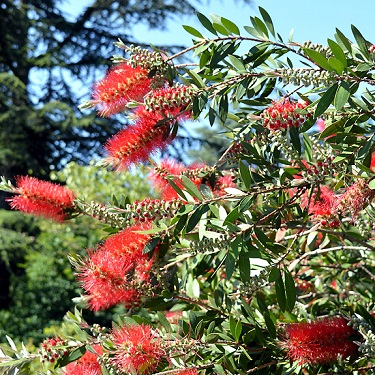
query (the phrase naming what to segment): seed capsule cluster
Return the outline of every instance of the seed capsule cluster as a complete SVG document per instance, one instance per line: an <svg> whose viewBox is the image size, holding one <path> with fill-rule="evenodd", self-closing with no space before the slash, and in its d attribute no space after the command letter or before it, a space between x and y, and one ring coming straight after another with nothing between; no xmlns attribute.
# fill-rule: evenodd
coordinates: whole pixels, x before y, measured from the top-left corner
<svg viewBox="0 0 375 375"><path fill-rule="evenodd" d="M145 97L145 108L149 111L169 110L175 108L186 108L192 101L196 91L193 87L189 86L177 85L179 86L165 88L153 91L151 94Z"/></svg>
<svg viewBox="0 0 375 375"><path fill-rule="evenodd" d="M307 87L311 85L317 87L322 86L329 86L337 81L337 73L333 71L329 72L329 71L317 69L307 68L298 68L294 69L288 68L283 68L278 71L284 84L292 84L298 86L303 85Z"/></svg>
<svg viewBox="0 0 375 375"><path fill-rule="evenodd" d="M169 63L166 61L166 57L161 53L157 51L152 51L147 49L143 49L139 46L130 45L124 48L129 54L128 64L133 65L131 66L135 67L139 66L150 71L155 85L155 87L160 87L160 83L164 82L164 77L166 77L171 67Z"/></svg>
<svg viewBox="0 0 375 375"><path fill-rule="evenodd" d="M38 351L39 356L42 363L47 362L54 363L58 359L68 355L70 353L67 349L67 341L56 337L52 338L48 338L42 342L41 347Z"/></svg>
<svg viewBox="0 0 375 375"><path fill-rule="evenodd" d="M132 204L125 206L132 220L143 222L148 221L152 221L158 219L175 217L174 216L183 203L179 199L175 199L170 201L146 198L145 200L137 202L137 201Z"/></svg>

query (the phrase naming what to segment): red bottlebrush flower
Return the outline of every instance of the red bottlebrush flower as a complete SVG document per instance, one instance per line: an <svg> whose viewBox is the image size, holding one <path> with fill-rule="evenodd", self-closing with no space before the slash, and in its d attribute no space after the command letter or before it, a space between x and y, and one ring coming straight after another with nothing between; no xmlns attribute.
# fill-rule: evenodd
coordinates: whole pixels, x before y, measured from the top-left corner
<svg viewBox="0 0 375 375"><path fill-rule="evenodd" d="M236 188L237 186L233 181L233 180L232 176L230 176L226 175L228 176L223 176L219 177L216 184L215 185L214 193L219 196L222 196L227 194L228 193L224 190L227 188Z"/></svg>
<svg viewBox="0 0 375 375"><path fill-rule="evenodd" d="M357 333L355 330L347 325L347 321L342 317L336 317L332 318L320 319L310 323L294 323L286 325L286 338L282 344L283 348L287 350L288 357L293 361L297 361L301 364L327 364L336 361L340 355L343 359L357 352L358 346L353 342L353 338Z"/></svg>
<svg viewBox="0 0 375 375"><path fill-rule="evenodd" d="M182 175L184 175L190 179L195 185L199 187L202 182L202 178L198 176L202 172L204 172L207 166L203 164L195 163L187 167L182 164L169 159L165 159L150 173L150 177L156 189L160 192L162 199L169 201L181 199L178 194L168 182L168 178L169 176L172 180L178 187L183 188L183 184L181 178Z"/></svg>
<svg viewBox="0 0 375 375"><path fill-rule="evenodd" d="M309 215L312 215L314 220L320 220L323 226L327 225L332 227L336 226L340 223L337 219L335 205L336 199L337 199L334 193L329 187L325 186L320 186L319 195L315 192L309 196L309 192L307 190L301 198L301 208L308 208Z"/></svg>
<svg viewBox="0 0 375 375"><path fill-rule="evenodd" d="M40 180L36 178L28 176L19 176L16 180L16 189L14 192L20 194L6 200L10 202L11 208L19 210L26 213L44 217L58 222L62 222L66 216L65 210L72 208L75 197L73 192L58 184Z"/></svg>
<svg viewBox="0 0 375 375"><path fill-rule="evenodd" d="M177 324L179 319L183 318L182 317L182 311L165 311L165 316L168 321L173 324Z"/></svg>
<svg viewBox="0 0 375 375"><path fill-rule="evenodd" d="M159 165L154 168L150 173L149 176L155 187L157 189L161 192L166 188L170 186L167 180L168 176L172 176L174 179L182 174L186 169L185 165L176 161L172 159L167 158L162 160Z"/></svg>
<svg viewBox="0 0 375 375"><path fill-rule="evenodd" d="M293 102L288 98L272 102L272 105L265 109L261 115L263 119L263 125L271 130L276 130L285 129L289 128L293 126L297 127L306 121L307 117L309 117L309 114L303 115L297 112L296 109L302 109L306 107L308 103Z"/></svg>
<svg viewBox="0 0 375 375"><path fill-rule="evenodd" d="M101 367L98 361L98 356L102 355L103 353L102 347L99 345L93 345L93 349L95 350L97 354L91 353L93 352L86 351L83 356L76 361L68 364L64 369L63 375L102 375Z"/></svg>
<svg viewBox="0 0 375 375"><path fill-rule="evenodd" d="M101 109L98 113L103 116L109 116L121 112L130 101L140 101L150 90L151 79L148 76L148 70L139 67L132 67L126 63L122 63L117 66L113 67L101 81L97 82L94 86L93 99L92 104L98 104Z"/></svg>
<svg viewBox="0 0 375 375"><path fill-rule="evenodd" d="M142 297L149 286L150 278L150 272L156 255L152 258L147 254L143 254L143 249L151 237L137 232L143 230L150 229L150 225L136 225L128 228L110 237L100 246L94 251L90 251L88 256L78 267L78 280L87 294L86 297L90 308L95 311L102 310L118 304L123 303L127 308L139 305Z"/></svg>
<svg viewBox="0 0 375 375"><path fill-rule="evenodd" d="M143 324L139 325L131 325L115 328L112 332L112 338L115 348L114 355L112 362L119 370L126 373L143 374L148 374L154 371L163 357L165 357L166 353L162 347L162 343L156 332L149 326L144 324Z"/></svg>
<svg viewBox="0 0 375 375"><path fill-rule="evenodd" d="M350 213L354 219L359 213L362 210L371 202L375 195L374 190L370 189L367 181L363 179L359 179L358 181L346 189L346 191L338 197L335 203L335 212L344 214L346 213Z"/></svg>
<svg viewBox="0 0 375 375"><path fill-rule="evenodd" d="M370 168L372 171L373 172L375 172L375 153L372 153L371 157Z"/></svg>
<svg viewBox="0 0 375 375"><path fill-rule="evenodd" d="M139 107L136 113L137 119L135 124L131 125L117 133L109 140L105 146L108 156L108 160L120 169L126 169L132 164L146 161L151 154L166 147L172 140L170 133L171 127L178 117L179 111L177 110L169 114L173 117L169 119L163 114L156 112L149 112L143 107Z"/></svg>

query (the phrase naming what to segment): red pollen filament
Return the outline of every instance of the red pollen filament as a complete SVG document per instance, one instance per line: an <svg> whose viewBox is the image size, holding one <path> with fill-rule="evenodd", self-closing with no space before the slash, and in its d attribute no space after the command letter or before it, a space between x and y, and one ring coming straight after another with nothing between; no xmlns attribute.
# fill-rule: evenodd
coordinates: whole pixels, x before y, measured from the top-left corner
<svg viewBox="0 0 375 375"><path fill-rule="evenodd" d="M53 220L58 222L62 222L66 215L65 210L72 208L75 197L73 192L58 184L40 180L36 178L28 176L19 176L16 180L16 188L14 192L20 194L7 199L10 203L11 208L27 213Z"/></svg>
<svg viewBox="0 0 375 375"><path fill-rule="evenodd" d="M102 116L109 116L121 112L130 101L141 101L146 94L150 91L151 80L148 76L148 71L140 67L132 67L126 63L122 63L117 66L113 67L101 81L97 82L94 86L93 99L93 103L99 105L100 109L99 114Z"/></svg>
<svg viewBox="0 0 375 375"><path fill-rule="evenodd" d="M147 161L150 155L157 151L166 147L172 140L169 135L171 123L175 120L169 120L160 114L153 112L149 112L142 107L137 112L138 117L136 122L122 130L109 139L105 147L108 154L108 160L119 169L126 169L133 164Z"/></svg>
<svg viewBox="0 0 375 375"><path fill-rule="evenodd" d="M150 374L156 369L161 359L166 355L165 351L162 347L162 343L156 332L149 326L144 324L139 325L128 325L116 328L112 332L112 340L115 347L114 355L112 362L118 369L126 373L139 374Z"/></svg>
<svg viewBox="0 0 375 375"><path fill-rule="evenodd" d="M337 360L340 355L344 359L357 352L358 347L353 341L353 337L357 332L352 328L347 325L347 321L342 317L335 317L333 318L319 319L310 323L294 323L286 325L286 338L282 344L283 348L287 350L287 354L289 358L302 364L328 364Z"/></svg>

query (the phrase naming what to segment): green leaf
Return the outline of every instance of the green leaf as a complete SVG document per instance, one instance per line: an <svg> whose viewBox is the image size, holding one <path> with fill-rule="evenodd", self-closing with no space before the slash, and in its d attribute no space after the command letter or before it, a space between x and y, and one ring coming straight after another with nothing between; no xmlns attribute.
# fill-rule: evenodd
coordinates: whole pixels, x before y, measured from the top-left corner
<svg viewBox="0 0 375 375"><path fill-rule="evenodd" d="M207 30L216 35L217 35L217 33L213 26L211 22L206 16L199 12L197 12L197 17L200 22Z"/></svg>
<svg viewBox="0 0 375 375"><path fill-rule="evenodd" d="M276 329L275 325L270 316L268 313L265 313L263 316L268 330L271 337L271 338L276 339L277 335Z"/></svg>
<svg viewBox="0 0 375 375"><path fill-rule="evenodd" d="M239 73L244 73L246 72L246 68L241 60L236 57L232 55L228 55L229 59L233 66L237 69Z"/></svg>
<svg viewBox="0 0 375 375"><path fill-rule="evenodd" d="M250 264L249 255L242 251L241 252L239 256L239 267L241 280L245 283L250 281L250 275L251 269Z"/></svg>
<svg viewBox="0 0 375 375"><path fill-rule="evenodd" d="M352 52L352 48L351 43L347 37L338 29L336 27L336 32L335 37L337 41L342 43L350 53Z"/></svg>
<svg viewBox="0 0 375 375"><path fill-rule="evenodd" d="M314 50L307 48L305 48L303 49L306 55L314 62L322 68L328 71L332 71L333 70L331 66L329 64L327 59L320 53Z"/></svg>
<svg viewBox="0 0 375 375"><path fill-rule="evenodd" d="M240 211L239 213L238 207L235 207L227 216L225 219L224 223L222 224L227 225L230 223L233 223L240 215Z"/></svg>
<svg viewBox="0 0 375 375"><path fill-rule="evenodd" d="M273 267L270 272L268 279L269 279L269 282L274 282L280 279L281 277L281 273L278 267Z"/></svg>
<svg viewBox="0 0 375 375"><path fill-rule="evenodd" d="M353 25L351 25L351 29L354 36L357 42L359 48L363 55L368 58L369 57L369 53L367 47L367 43L365 39L359 30Z"/></svg>
<svg viewBox="0 0 375 375"><path fill-rule="evenodd" d="M85 346L81 346L83 347L80 347L71 352L68 356L65 356L58 360L57 364L61 367L65 366L71 362L75 361L82 357L85 354L86 350Z"/></svg>
<svg viewBox="0 0 375 375"><path fill-rule="evenodd" d="M328 39L328 44L335 58L340 61L344 68L345 70L347 67L347 59L344 52L338 43L330 39Z"/></svg>
<svg viewBox="0 0 375 375"><path fill-rule="evenodd" d="M194 278L193 280L193 276L191 274L189 274L188 281L186 285L186 294L191 298L199 298L200 294L200 286L198 280Z"/></svg>
<svg viewBox="0 0 375 375"><path fill-rule="evenodd" d="M212 24L214 29L219 33L223 35L228 36L230 33L228 31L221 23L213 22Z"/></svg>
<svg viewBox="0 0 375 375"><path fill-rule="evenodd" d="M196 37L201 38L203 39L204 37L199 31L192 27L187 25L182 25L183 28L190 34Z"/></svg>
<svg viewBox="0 0 375 375"><path fill-rule="evenodd" d="M342 118L341 119L333 123L325 128L321 133L319 137L319 139L323 139L334 134L335 134L340 131L343 127L346 121L346 119Z"/></svg>
<svg viewBox="0 0 375 375"><path fill-rule="evenodd" d="M315 118L317 118L323 114L333 101L335 97L336 92L338 88L338 83L336 83L328 89L322 96L319 101L315 110L314 117Z"/></svg>
<svg viewBox="0 0 375 375"><path fill-rule="evenodd" d="M367 63L360 63L356 68L357 71L368 71L373 68L373 66Z"/></svg>
<svg viewBox="0 0 375 375"><path fill-rule="evenodd" d="M216 31L217 31L221 34L226 36L230 34L230 31L223 25L222 21L222 17L219 16L215 14L210 14L211 19L212 21L212 25Z"/></svg>
<svg viewBox="0 0 375 375"><path fill-rule="evenodd" d="M370 181L368 185L370 189L375 190L375 179L374 179Z"/></svg>
<svg viewBox="0 0 375 375"><path fill-rule="evenodd" d="M290 139L293 147L300 155L301 153L301 145L298 128L293 126L294 127L289 128Z"/></svg>
<svg viewBox="0 0 375 375"><path fill-rule="evenodd" d="M263 19L268 29L275 38L275 33L274 26L272 20L270 16L265 9L259 6L259 12L260 12Z"/></svg>
<svg viewBox="0 0 375 375"><path fill-rule="evenodd" d="M189 219L186 226L186 233L191 232L189 231L193 230L200 220L203 214L209 210L209 206L207 205L201 205L195 210Z"/></svg>
<svg viewBox="0 0 375 375"><path fill-rule="evenodd" d="M142 253L145 254L150 252L158 245L160 241L160 237L155 237L151 239L145 246Z"/></svg>
<svg viewBox="0 0 375 375"><path fill-rule="evenodd" d="M268 30L266 26L262 20L260 18L256 17L250 17L250 19L252 23L256 30L263 34L264 35L268 38Z"/></svg>
<svg viewBox="0 0 375 375"><path fill-rule="evenodd" d="M296 289L294 280L288 270L284 270L285 280L285 288L286 294L287 306L289 311L292 311L295 305L296 301Z"/></svg>
<svg viewBox="0 0 375 375"><path fill-rule="evenodd" d="M306 159L308 162L312 161L312 151L313 145L311 140L307 133L302 133L302 137L304 146L304 151Z"/></svg>
<svg viewBox="0 0 375 375"><path fill-rule="evenodd" d="M339 86L334 99L334 105L337 111L341 110L347 102L350 96L350 86L348 82L344 81L342 81Z"/></svg>
<svg viewBox="0 0 375 375"><path fill-rule="evenodd" d="M208 93L206 92L204 92L198 96L195 97L193 101L193 109L194 119L197 119L202 111L205 107L208 101Z"/></svg>
<svg viewBox="0 0 375 375"><path fill-rule="evenodd" d="M181 179L183 183L183 185L187 192L189 193L196 198L200 200L204 200L204 199L201 193L197 187L188 177L183 175L182 177L181 175Z"/></svg>
<svg viewBox="0 0 375 375"><path fill-rule="evenodd" d="M333 69L339 74L341 75L343 73L344 69L344 65L339 60L334 57L330 56L332 57L329 57L328 62Z"/></svg>
<svg viewBox="0 0 375 375"><path fill-rule="evenodd" d="M182 199L187 200L187 199L185 195L179 186L170 178L167 178L168 182L172 187L178 194Z"/></svg>
<svg viewBox="0 0 375 375"><path fill-rule="evenodd" d="M227 255L225 262L225 266L226 278L228 281L232 277L235 267L235 262L236 260L233 254L234 253L229 252Z"/></svg>
<svg viewBox="0 0 375 375"><path fill-rule="evenodd" d="M251 185L251 177L249 167L246 165L244 163L241 159L238 164L239 164L239 171L241 179L243 182L246 188L249 189Z"/></svg>
<svg viewBox="0 0 375 375"><path fill-rule="evenodd" d="M184 69L190 76L193 80L193 81L198 88L204 88L205 86L205 84L201 77L193 70L189 69Z"/></svg>
<svg viewBox="0 0 375 375"><path fill-rule="evenodd" d="M283 282L282 277L278 278L275 283L276 295L277 299L280 309L280 310L284 312L286 309L286 299L284 283Z"/></svg>
<svg viewBox="0 0 375 375"><path fill-rule="evenodd" d="M237 25L228 19L221 17L221 22L224 27L231 33L233 34L240 35L240 31Z"/></svg>
<svg viewBox="0 0 375 375"><path fill-rule="evenodd" d="M257 38L263 39L264 37L265 36L254 28L249 26L244 26L244 29L251 35Z"/></svg>

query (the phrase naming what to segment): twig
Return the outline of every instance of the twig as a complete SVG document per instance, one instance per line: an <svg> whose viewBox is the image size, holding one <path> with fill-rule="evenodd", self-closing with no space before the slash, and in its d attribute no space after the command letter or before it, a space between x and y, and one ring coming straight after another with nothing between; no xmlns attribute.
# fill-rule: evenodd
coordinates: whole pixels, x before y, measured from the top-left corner
<svg viewBox="0 0 375 375"><path fill-rule="evenodd" d="M256 367L251 369L246 372L248 374L252 373L261 369L267 367L274 365L278 363L279 362L275 360L270 362L269 362Z"/></svg>
<svg viewBox="0 0 375 375"><path fill-rule="evenodd" d="M328 248L321 248L304 254L300 257L293 261L288 267L289 271L293 270L302 260L308 257L320 254L327 253L332 251L347 250L354 250L359 251L364 250L368 250L368 248L367 247L355 246L347 246L341 245L343 246L339 246Z"/></svg>

